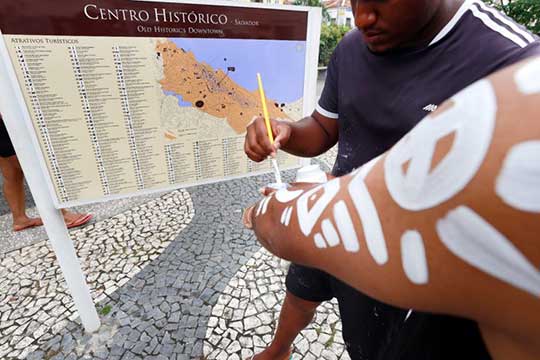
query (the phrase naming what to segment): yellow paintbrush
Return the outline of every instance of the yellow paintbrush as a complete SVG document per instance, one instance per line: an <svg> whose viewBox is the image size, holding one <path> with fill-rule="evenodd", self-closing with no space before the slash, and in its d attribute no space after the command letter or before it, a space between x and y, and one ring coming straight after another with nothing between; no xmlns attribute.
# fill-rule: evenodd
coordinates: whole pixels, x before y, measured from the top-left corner
<svg viewBox="0 0 540 360"><path fill-rule="evenodd" d="M258 84L261 101L263 109L263 113L268 134L271 143L274 144L274 140L273 133L271 126L270 119L266 102L266 99L262 83L261 75L257 73ZM278 167L277 161L275 158L271 158L274 173L276 181L276 183L281 184L282 182L280 171Z"/></svg>

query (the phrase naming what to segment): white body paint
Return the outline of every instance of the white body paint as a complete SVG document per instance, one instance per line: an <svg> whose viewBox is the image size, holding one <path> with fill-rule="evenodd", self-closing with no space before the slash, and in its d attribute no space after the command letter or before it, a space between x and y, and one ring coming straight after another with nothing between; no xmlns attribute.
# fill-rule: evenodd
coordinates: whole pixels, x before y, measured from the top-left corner
<svg viewBox="0 0 540 360"><path fill-rule="evenodd" d="M540 213L540 141L529 141L518 144L512 147L505 159L500 173L496 182L496 193L505 203L519 210Z"/></svg>
<svg viewBox="0 0 540 360"><path fill-rule="evenodd" d="M262 208L264 203L267 199L265 197L264 199L260 201L258 206L257 209L255 216L259 216L261 213Z"/></svg>
<svg viewBox="0 0 540 360"><path fill-rule="evenodd" d="M379 157L374 158L367 163L360 167L357 171L360 175L362 179L365 179L383 155L377 156Z"/></svg>
<svg viewBox="0 0 540 360"><path fill-rule="evenodd" d="M297 214L300 231L306 236L310 236L315 226L321 218L324 212L330 205L340 190L340 179L335 179L322 185L316 187L302 194L297 201ZM352 220L344 201L340 201L333 207L333 214L336 228L328 217L320 222L322 234L317 232L314 236L314 243L318 248L333 247L337 246L342 243L347 252L355 252L359 250L359 244ZM309 202L314 202L310 209L308 207ZM316 195L322 190L322 195Z"/></svg>
<svg viewBox="0 0 540 360"><path fill-rule="evenodd" d="M540 298L540 273L516 247L503 235L470 208L460 206L454 210L450 211L445 218L439 220L436 225L437 232L444 245L455 255L471 265L513 286L528 292Z"/></svg>
<svg viewBox="0 0 540 360"><path fill-rule="evenodd" d="M305 236L309 236L317 222L326 208L327 208L339 191L340 187L339 179L335 179L325 184L318 186L304 193L297 201L297 210L299 226L301 231ZM315 194L322 189L323 193L310 209L308 209L308 202L311 196Z"/></svg>
<svg viewBox="0 0 540 360"><path fill-rule="evenodd" d="M427 260L423 240L421 234L415 230L408 230L401 236L401 247L402 263L404 271L408 278L412 283L421 285L428 283L428 271Z"/></svg>
<svg viewBox="0 0 540 360"><path fill-rule="evenodd" d="M288 226L290 222L292 215L293 207L291 206L292 207L288 207L288 211L285 218L285 225Z"/></svg>
<svg viewBox="0 0 540 360"><path fill-rule="evenodd" d="M335 228L332 223L329 219L324 219L321 224L322 232L329 246L332 247L338 246L340 242L340 238Z"/></svg>
<svg viewBox="0 0 540 360"><path fill-rule="evenodd" d="M323 237L320 233L316 233L314 236L314 241L317 248L326 248L327 246L325 241Z"/></svg>
<svg viewBox="0 0 540 360"><path fill-rule="evenodd" d="M351 198L362 222L362 227L369 252L377 264L382 265L388 261L388 255L387 248L380 220L377 210L370 194L363 180L367 175L368 172L363 172L360 170L353 178L349 184L348 190Z"/></svg>
<svg viewBox="0 0 540 360"><path fill-rule="evenodd" d="M344 201L339 201L334 208L334 218L345 249L350 252L359 252L359 243L357 235L351 218L346 205Z"/></svg>
<svg viewBox="0 0 540 360"><path fill-rule="evenodd" d="M517 85L519 90L524 94L531 94L540 93L540 58L537 58L519 69L515 74L515 81Z"/></svg>
<svg viewBox="0 0 540 360"><path fill-rule="evenodd" d="M327 181L327 176L325 172L320 169L319 165L315 164L311 164L313 165L308 165L301 168L297 171L296 177L295 181L299 183L301 182L312 183L323 183Z"/></svg>
<svg viewBox="0 0 540 360"><path fill-rule="evenodd" d="M267 212L268 204L270 201L272 197L273 196L269 196L265 198L259 203L259 205L257 209L256 216L263 215Z"/></svg>
<svg viewBox="0 0 540 360"><path fill-rule="evenodd" d="M262 210L262 214L265 214L267 212L268 204L270 201L272 196L268 196L270 197L267 197L263 203Z"/></svg>
<svg viewBox="0 0 540 360"><path fill-rule="evenodd" d="M291 205L290 207L286 207L283 211L281 218L281 223L286 226L288 226L290 222L292 214L293 207Z"/></svg>
<svg viewBox="0 0 540 360"><path fill-rule="evenodd" d="M451 198L465 187L477 172L485 157L492 139L497 109L496 97L491 83L487 80L481 80L453 97L453 107L441 113L429 116L417 126L388 153L385 162L385 181L392 198L404 209L415 211L429 209ZM455 136L453 144L449 152L432 171L430 170L437 142L453 132ZM402 166L409 160L408 172L404 172Z"/></svg>
<svg viewBox="0 0 540 360"><path fill-rule="evenodd" d="M296 199L297 198L304 192L301 190L290 191L286 189L283 189L276 192L275 193L275 197L278 202L282 203L286 203Z"/></svg>

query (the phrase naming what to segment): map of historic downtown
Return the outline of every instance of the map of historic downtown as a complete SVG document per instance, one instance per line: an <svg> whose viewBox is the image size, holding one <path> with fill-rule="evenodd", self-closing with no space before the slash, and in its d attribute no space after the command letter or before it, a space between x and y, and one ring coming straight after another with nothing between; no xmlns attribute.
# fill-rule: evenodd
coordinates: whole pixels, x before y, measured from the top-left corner
<svg viewBox="0 0 540 360"><path fill-rule="evenodd" d="M207 117L223 122L237 134L242 134L254 116L262 116L262 107L257 85L256 72L262 74L270 117L275 118L298 120L302 114L302 98L304 82L305 42L299 41L213 39L184 39L159 40L156 44L156 57L162 68L161 88L165 97L175 97L176 112L184 112L186 116L203 113ZM170 140L174 140L183 125L177 124L167 124L165 136Z"/></svg>

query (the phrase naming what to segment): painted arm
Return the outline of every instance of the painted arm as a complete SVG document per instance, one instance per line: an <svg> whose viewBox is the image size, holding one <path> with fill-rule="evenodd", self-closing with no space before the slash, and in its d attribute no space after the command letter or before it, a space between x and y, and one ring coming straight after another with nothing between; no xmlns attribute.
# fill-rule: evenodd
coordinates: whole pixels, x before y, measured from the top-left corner
<svg viewBox="0 0 540 360"><path fill-rule="evenodd" d="M400 307L465 316L478 321L492 351L496 353L503 342L494 340L501 336L517 341L531 354L540 355L540 150L540 58L505 70L462 91L425 119L386 154L355 172L322 185L281 190L262 200L248 212L249 220L260 242L272 253L294 262L322 269L373 297Z"/></svg>

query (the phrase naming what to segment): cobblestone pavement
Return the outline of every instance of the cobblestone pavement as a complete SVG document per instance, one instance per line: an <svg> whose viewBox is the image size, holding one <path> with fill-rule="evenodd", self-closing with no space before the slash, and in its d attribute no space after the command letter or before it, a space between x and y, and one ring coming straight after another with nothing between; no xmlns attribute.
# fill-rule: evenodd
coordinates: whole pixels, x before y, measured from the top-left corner
<svg viewBox="0 0 540 360"><path fill-rule="evenodd" d="M283 262L269 253L265 249L261 249L244 265L240 269L224 290L212 310L208 325L204 347L204 353L207 359L245 359L263 350L266 345L270 343L278 320L281 307L285 294L285 277L287 266L283 266ZM294 344L293 359L348 359L341 334L341 323L336 313L337 307L337 301L332 301L321 305L314 320L297 338Z"/></svg>
<svg viewBox="0 0 540 360"><path fill-rule="evenodd" d="M43 226L25 230L26 231L12 232L12 216L7 207L5 201L0 201L0 258L4 257L6 253L37 243L48 237ZM124 199L110 201L105 203L100 203L82 206L70 210L77 211L83 213L90 213L94 215L93 223L101 221L128 210L138 205L143 204L163 194L156 193L156 194L147 195ZM27 195L27 215L37 217L38 213L29 193Z"/></svg>
<svg viewBox="0 0 540 360"><path fill-rule="evenodd" d="M155 200L114 217L71 233L78 254L82 261L81 265L91 289L93 299L98 303L105 300L120 287L125 284L161 253L191 220L194 213L189 194L185 191L175 191ZM43 241L8 254L0 263L0 330L2 334L0 341L0 358L23 358L63 329L77 315L64 283L61 272L49 242Z"/></svg>
<svg viewBox="0 0 540 360"><path fill-rule="evenodd" d="M284 294L284 269L276 265L278 260L261 249L250 231L241 226L241 213L244 207L258 199L257 189L272 180L270 175L196 187L167 194L112 217L71 233L101 315L103 325L98 333L91 335L84 334L49 246L45 241L7 254L0 262L0 359L24 358L31 359L239 359L258 351L270 341ZM321 307L314 324L304 331L295 344L295 358L348 358L343 349L336 303L328 303ZM243 310L242 330L234 323ZM290 171L284 178L291 180ZM328 162L320 160L324 168Z"/></svg>

